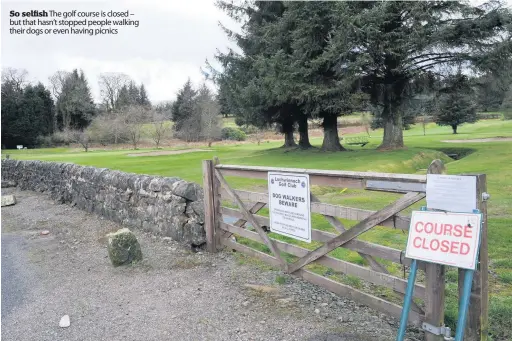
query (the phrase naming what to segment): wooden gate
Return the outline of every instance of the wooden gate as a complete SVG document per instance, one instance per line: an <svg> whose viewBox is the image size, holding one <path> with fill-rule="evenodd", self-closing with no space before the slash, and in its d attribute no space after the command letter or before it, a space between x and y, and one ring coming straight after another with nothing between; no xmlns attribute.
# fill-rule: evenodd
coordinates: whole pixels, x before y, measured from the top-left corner
<svg viewBox="0 0 512 341"><path fill-rule="evenodd" d="M420 175L279 168L220 164L216 159L203 161L203 170L205 213L205 225L208 251L215 252L226 247L257 258L280 268L284 272L298 276L310 282L399 319L402 307L397 304L323 276L305 268L309 264L315 263L345 274L358 277L366 282L391 289L402 297L406 291L407 281L389 273L386 268L378 259L387 260L407 267L412 261L404 257L405 251L357 239L360 235L376 226L381 226L408 231L411 218L398 214L426 197L426 175ZM269 218L256 214L268 204L268 193L263 193L235 190L226 182L225 175L266 180L269 171L309 174L311 185L361 189L369 191L381 191L402 194L397 200L377 211L321 203L311 192L311 212L321 214L338 233L332 233L312 228L312 240L324 243L313 251L269 236ZM466 336L465 340L487 340L488 297L487 276L487 224L486 205L481 196L486 190L486 178L484 174L477 174L477 204L484 215L479 270L475 274ZM423 305L414 303L409 318L410 324L421 328L423 321L437 327L444 324L445 282L445 266L419 262L419 267L425 274L425 284L415 284L413 297L423 300ZM366 267L332 257L328 253L340 247L357 252L370 266ZM267 246L271 254L260 251L233 240L232 234L253 241L263 243ZM428 172L434 174L444 173L444 165L437 159L430 165ZM348 229L337 217L359 222ZM443 340L443 338L427 332L425 336L426 341ZM297 257L292 263L285 260L284 253ZM462 289L463 276L459 275L459 296ZM221 205L226 201L235 205L237 209ZM239 219L230 224L224 217Z"/></svg>

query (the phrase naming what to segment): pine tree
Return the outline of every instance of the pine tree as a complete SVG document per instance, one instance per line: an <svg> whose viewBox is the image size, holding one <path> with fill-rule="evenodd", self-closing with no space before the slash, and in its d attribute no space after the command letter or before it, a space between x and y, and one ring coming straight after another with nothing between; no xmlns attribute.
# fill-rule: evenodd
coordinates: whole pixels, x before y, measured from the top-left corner
<svg viewBox="0 0 512 341"><path fill-rule="evenodd" d="M444 87L439 90L437 102L437 111L435 115L435 122L442 127L447 125L451 127L454 134L457 134L457 127L465 123L473 123L477 121L477 117L475 97L475 93L471 83L467 76L460 73L456 75L448 78Z"/></svg>
<svg viewBox="0 0 512 341"><path fill-rule="evenodd" d="M146 92L146 90L144 84L142 83L140 87L139 94L138 103L143 106L151 107L151 103Z"/></svg>
<svg viewBox="0 0 512 341"><path fill-rule="evenodd" d="M197 94L197 91L193 89L190 79L188 79L183 88L179 90L176 101L173 103L172 110L172 119L174 122L174 130L179 133L186 126L186 122L189 121L189 124L194 115L195 98Z"/></svg>
<svg viewBox="0 0 512 341"><path fill-rule="evenodd" d="M64 81L61 92L58 97L56 106L57 114L58 126L60 130L67 129L76 129L81 130L88 126L88 125L96 114L96 107L92 98L90 89L82 71L79 76L78 70L74 69L72 73L68 75Z"/></svg>

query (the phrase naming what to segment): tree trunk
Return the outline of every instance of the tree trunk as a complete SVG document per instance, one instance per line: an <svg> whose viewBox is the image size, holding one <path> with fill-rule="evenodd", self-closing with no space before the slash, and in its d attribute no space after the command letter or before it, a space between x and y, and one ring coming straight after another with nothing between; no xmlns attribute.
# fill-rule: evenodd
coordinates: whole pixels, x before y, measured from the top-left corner
<svg viewBox="0 0 512 341"><path fill-rule="evenodd" d="M299 122L299 136L300 134L299 143L299 147L302 149L308 149L312 147L309 140L307 116L302 114L299 119L298 124Z"/></svg>
<svg viewBox="0 0 512 341"><path fill-rule="evenodd" d="M377 148L381 150L399 149L404 147L403 134L403 119L402 104L403 100L402 95L406 82L397 82L394 84L387 85L384 91L384 109L382 113L382 117L384 124L384 134L382 144Z"/></svg>
<svg viewBox="0 0 512 341"><path fill-rule="evenodd" d="M457 134L457 127L459 126L455 125L451 125L453 132L453 134Z"/></svg>
<svg viewBox="0 0 512 341"><path fill-rule="evenodd" d="M324 132L324 136L322 145L321 150L324 151L345 151L346 149L340 144L338 132L337 121L337 115L333 114L328 114L324 117L322 125Z"/></svg>
<svg viewBox="0 0 512 341"><path fill-rule="evenodd" d="M295 123L291 120L288 120L283 123L282 127L282 131L284 134L285 138L285 142L283 146L284 147L296 147L297 145L294 138L293 131L294 133L294 129L293 124Z"/></svg>
<svg viewBox="0 0 512 341"><path fill-rule="evenodd" d="M212 143L211 139L208 143L208 147L211 147Z"/></svg>
<svg viewBox="0 0 512 341"><path fill-rule="evenodd" d="M401 116L397 117L387 116L389 117L384 118L384 133L383 140L382 144L377 149L398 149L404 147L403 136L403 122Z"/></svg>

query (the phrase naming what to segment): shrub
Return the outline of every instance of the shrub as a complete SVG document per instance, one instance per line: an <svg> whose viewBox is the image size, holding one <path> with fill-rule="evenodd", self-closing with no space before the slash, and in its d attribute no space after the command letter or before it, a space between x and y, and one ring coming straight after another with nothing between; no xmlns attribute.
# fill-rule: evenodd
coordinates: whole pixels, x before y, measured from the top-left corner
<svg viewBox="0 0 512 341"><path fill-rule="evenodd" d="M226 127L222 129L221 134L223 140L229 140L244 141L246 138L246 133L239 129L231 127Z"/></svg>

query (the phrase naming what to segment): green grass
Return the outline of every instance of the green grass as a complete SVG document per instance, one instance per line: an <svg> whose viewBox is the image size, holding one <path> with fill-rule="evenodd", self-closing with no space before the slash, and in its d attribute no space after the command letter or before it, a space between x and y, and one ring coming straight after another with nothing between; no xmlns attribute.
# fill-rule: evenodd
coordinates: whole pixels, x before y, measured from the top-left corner
<svg viewBox="0 0 512 341"><path fill-rule="evenodd" d="M350 151L341 153L325 153L317 150L301 151L287 151L279 148L283 142L218 146L214 144L210 151L164 156L129 157L130 150L85 152L62 148L13 151L2 151L2 155L10 154L10 158L68 162L120 170L129 172L167 176L176 176L192 181L202 183L201 161L216 156L225 164L251 165L281 167L387 172L416 174L424 174L432 159L439 158L446 162L448 174L473 173L487 173L488 192L492 195L488 203L488 223L490 269L489 280L491 308L490 329L495 340L503 340L504 335L512 339L512 326L504 321L512 321L512 258L509 251L512 244L512 142L462 143L447 143L442 141L456 139L470 139L500 136L512 137L512 121L494 120L484 120L477 123L460 126L458 135L451 134L451 128L428 123L424 137L422 125L417 125L403 133L407 149L385 152L375 150L382 140L382 130L372 131L369 144L362 148L358 146L349 146ZM312 191L324 202L368 209L379 209L396 199L398 195L349 189L313 187ZM363 234L360 239L404 250L407 235L401 231L381 227L377 227ZM457 314L457 294L456 273L450 270L447 274L447 298L446 321L453 327ZM252 179L229 177L228 181L234 188L257 190L266 187L266 182ZM321 267L313 267L313 271L327 275L346 284L356 287L362 286L359 279L341 274L330 274L328 269ZM365 264L364 260L355 252L340 248L329 254L335 257L359 264ZM312 214L313 228L329 231L334 231L321 215ZM383 262L394 275L403 276L403 270L399 265L388 262ZM320 244L299 243L272 233L273 237L311 249ZM371 288L392 301L393 293L382 288ZM246 244L266 252L270 251L260 244L243 240ZM443 153L456 154L464 157L456 161L449 158ZM310 141L320 147L321 138ZM425 203L420 202L407 211L418 208ZM341 220L349 227L356 222ZM234 124L231 118L227 118L224 124ZM263 210L260 214L267 215L268 211ZM286 259L293 260L288 254Z"/></svg>

